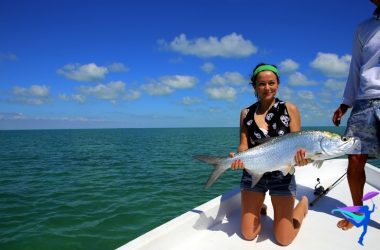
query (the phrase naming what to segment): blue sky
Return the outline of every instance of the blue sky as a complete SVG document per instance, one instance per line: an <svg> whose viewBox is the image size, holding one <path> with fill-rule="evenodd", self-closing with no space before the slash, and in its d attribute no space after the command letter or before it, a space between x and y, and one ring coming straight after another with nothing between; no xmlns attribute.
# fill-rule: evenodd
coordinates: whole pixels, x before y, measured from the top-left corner
<svg viewBox="0 0 380 250"><path fill-rule="evenodd" d="M248 80L255 65L261 62L276 64L280 68L281 76L279 98L296 103L301 113L303 126L332 126L331 117L340 102L348 72L354 29L362 20L370 17L374 7L368 0L320 0L316 1L286 0L176 0L49 0L1 0L0 8L0 129L91 128L190 127L238 127L240 110L256 101Z"/></svg>

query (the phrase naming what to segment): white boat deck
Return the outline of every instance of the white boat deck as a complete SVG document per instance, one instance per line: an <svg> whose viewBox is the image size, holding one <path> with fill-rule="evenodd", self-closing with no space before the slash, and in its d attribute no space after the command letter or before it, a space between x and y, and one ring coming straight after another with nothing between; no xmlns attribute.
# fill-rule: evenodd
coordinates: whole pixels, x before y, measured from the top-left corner
<svg viewBox="0 0 380 250"><path fill-rule="evenodd" d="M269 194L265 201L268 207L267 216L262 216L262 230L259 236L253 241L245 241L240 234L240 194L239 189L235 189L212 200L168 222L122 246L118 249L166 249L232 249L283 249L275 241L272 231L273 211ZM336 225L341 215L337 213L332 214L330 211L338 207L351 206L352 202L346 177L341 182L313 206L309 207L309 211L295 240L285 249L379 249L380 241L380 210L376 209L371 215L371 221L368 226L368 230L364 238L364 247L357 243L363 227L356 228L346 231L337 228ZM309 165L296 169L297 191L297 200L305 194L311 202L315 198L313 191L319 177L322 184L326 189L345 173L348 161L342 158L325 162L321 169L317 169ZM380 170L367 163L366 169L367 181L364 192L379 191L380 187ZM380 207L380 195L373 198L376 207ZM371 201L366 201L365 205L372 207Z"/></svg>

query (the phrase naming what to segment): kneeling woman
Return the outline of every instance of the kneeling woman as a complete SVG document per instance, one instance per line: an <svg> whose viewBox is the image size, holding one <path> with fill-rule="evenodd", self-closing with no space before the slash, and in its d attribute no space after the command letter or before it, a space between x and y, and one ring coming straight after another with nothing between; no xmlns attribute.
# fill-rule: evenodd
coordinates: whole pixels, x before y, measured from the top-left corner
<svg viewBox="0 0 380 250"><path fill-rule="evenodd" d="M277 241L280 245L288 245L294 240L307 213L308 209L308 202L307 197L303 196L299 203L294 207L295 201L296 187L295 176L291 174L285 176L279 171L269 172L264 175L255 186L251 187L251 176L244 169L241 181L241 204L242 208L241 227L241 233L246 240L254 240L261 230L260 215L265 213L266 207L264 203L265 195L268 190L271 197L274 213L274 234ZM237 151L241 152L258 145L266 137L272 137L281 136L287 133L299 131L301 127L300 116L299 112L296 106L288 102L284 102L276 98L276 94L279 87L279 74L275 65L260 64L255 67L251 80L258 101L249 107L242 110L240 118L240 144ZM305 165L309 162L304 158L305 154L304 150L300 149L294 157L297 165L301 166ZM231 165L232 169L244 168L244 162L236 161ZM232 152L230 156L235 155Z"/></svg>

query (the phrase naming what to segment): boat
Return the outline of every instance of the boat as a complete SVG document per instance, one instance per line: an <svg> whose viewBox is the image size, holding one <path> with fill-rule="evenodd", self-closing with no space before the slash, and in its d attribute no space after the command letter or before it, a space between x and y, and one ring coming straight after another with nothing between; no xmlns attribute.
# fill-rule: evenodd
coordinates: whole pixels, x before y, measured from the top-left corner
<svg viewBox="0 0 380 250"><path fill-rule="evenodd" d="M157 250L184 249L201 250L216 249L220 250L227 249L283 249L283 246L277 245L272 231L273 227L273 211L269 194L266 195L265 204L267 204L267 215L261 217L262 229L259 235L252 241L244 240L240 232L240 189L236 188L209 201L163 224L118 248L118 250ZM319 170L309 164L305 166L296 168L297 193L296 197L297 201L305 194L311 204L309 211L296 238L285 249L378 249L380 234L380 210L376 209L371 215L371 220L368 224L368 230L364 237L363 246L357 243L364 227L355 227L346 231L337 228L336 224L343 216L339 213L333 213L332 210L341 207L351 206L352 202L346 176L347 159L335 159L325 161ZM365 167L367 178L363 194L370 192L380 192L380 169L367 163ZM363 203L372 209L372 201L376 206L380 206L380 194ZM320 194L314 194L316 189L322 190L322 186L325 191Z"/></svg>

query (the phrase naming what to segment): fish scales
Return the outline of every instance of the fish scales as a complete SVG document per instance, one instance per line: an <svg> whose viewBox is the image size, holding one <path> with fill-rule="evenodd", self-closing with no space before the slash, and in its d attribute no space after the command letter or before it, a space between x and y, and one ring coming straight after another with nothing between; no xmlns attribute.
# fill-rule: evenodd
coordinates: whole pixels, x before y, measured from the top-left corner
<svg viewBox="0 0 380 250"><path fill-rule="evenodd" d="M334 158L346 154L351 150L358 145L358 140L354 138L346 138L336 134L324 131L302 131L300 132L290 133L283 136L270 138L269 141L243 152L238 153L232 158L205 156L196 156L195 158L201 161L211 164L215 167L206 184L206 188L210 187L220 175L230 168L231 164L238 159L244 162L245 169L252 177L252 185L255 185L264 173L275 171L282 171L283 174L294 173L295 162L294 157L297 151L302 148L306 151L305 158L312 162L316 166L321 167L323 160Z"/></svg>

